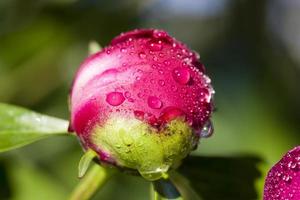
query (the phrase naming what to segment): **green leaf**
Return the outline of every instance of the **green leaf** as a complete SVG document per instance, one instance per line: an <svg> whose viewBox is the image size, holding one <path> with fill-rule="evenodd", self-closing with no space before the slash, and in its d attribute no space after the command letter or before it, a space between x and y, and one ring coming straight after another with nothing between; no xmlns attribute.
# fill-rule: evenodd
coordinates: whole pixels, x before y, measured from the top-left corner
<svg viewBox="0 0 300 200"><path fill-rule="evenodd" d="M97 153L91 149L88 149L81 158L79 163L78 170L78 177L81 178L84 176L87 170L90 165L92 160L97 156Z"/></svg>
<svg viewBox="0 0 300 200"><path fill-rule="evenodd" d="M0 103L0 152L9 150L20 147L22 146L47 137L53 135L62 135L67 134L68 121L44 115L22 108L6 104Z"/></svg>
<svg viewBox="0 0 300 200"><path fill-rule="evenodd" d="M176 173L170 174L170 178L181 193L185 197L182 191L191 187L200 196L202 200L229 200L233 199L238 200L249 200L258 199L255 187L255 181L259 178L261 174L257 167L257 166L261 159L254 157L213 157L191 156L184 161L182 166L178 169L179 173L183 175L185 180L183 181L183 177L179 177ZM195 199L194 197L190 198L185 198L186 200Z"/></svg>

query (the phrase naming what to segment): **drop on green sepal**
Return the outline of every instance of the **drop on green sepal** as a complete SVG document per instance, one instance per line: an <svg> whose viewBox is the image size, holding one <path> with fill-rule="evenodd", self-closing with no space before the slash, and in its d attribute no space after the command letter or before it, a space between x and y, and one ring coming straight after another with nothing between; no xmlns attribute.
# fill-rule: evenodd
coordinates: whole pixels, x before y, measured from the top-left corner
<svg viewBox="0 0 300 200"><path fill-rule="evenodd" d="M97 153L91 149L88 149L81 158L79 163L78 170L79 170L78 173L78 177L81 178L84 176L87 170L90 165L92 160L97 156Z"/></svg>

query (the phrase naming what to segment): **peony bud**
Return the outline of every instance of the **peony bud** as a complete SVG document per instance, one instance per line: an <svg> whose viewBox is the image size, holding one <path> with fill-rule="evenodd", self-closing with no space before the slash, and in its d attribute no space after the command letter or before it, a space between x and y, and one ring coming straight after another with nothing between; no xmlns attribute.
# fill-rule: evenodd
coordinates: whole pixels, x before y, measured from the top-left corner
<svg viewBox="0 0 300 200"><path fill-rule="evenodd" d="M214 90L210 84L210 80L205 74L204 65L198 60L200 55L188 49L185 45L171 37L164 31L150 29L148 30L136 30L122 34L114 39L108 47L86 59L79 69L75 77L70 95L71 117L70 128L75 131L85 149L91 149L98 153L101 163L137 170L146 178L153 180L160 178L162 174L175 167L197 146L200 137L209 137L213 131L209 119L213 109L212 100Z"/></svg>
<svg viewBox="0 0 300 200"><path fill-rule="evenodd" d="M263 200L299 200L300 198L300 145L291 150L286 154L283 157L279 162L272 167L267 176L265 183L264 191L264 195Z"/></svg>

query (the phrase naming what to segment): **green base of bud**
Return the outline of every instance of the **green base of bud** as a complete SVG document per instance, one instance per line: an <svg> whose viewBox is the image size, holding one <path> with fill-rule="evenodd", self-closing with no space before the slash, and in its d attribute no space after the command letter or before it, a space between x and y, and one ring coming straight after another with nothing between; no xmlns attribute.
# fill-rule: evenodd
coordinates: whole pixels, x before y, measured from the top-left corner
<svg viewBox="0 0 300 200"><path fill-rule="evenodd" d="M118 166L135 169L145 178L149 180L156 180L164 176L170 168L174 168L179 165L181 160L187 156L193 148L198 139L193 132L191 127L182 119L178 118L170 122L166 127L159 131L142 121L135 119L128 119L117 117L113 117L106 122L105 126L98 126L93 129L91 136L91 141L102 151L107 153L116 161Z"/></svg>

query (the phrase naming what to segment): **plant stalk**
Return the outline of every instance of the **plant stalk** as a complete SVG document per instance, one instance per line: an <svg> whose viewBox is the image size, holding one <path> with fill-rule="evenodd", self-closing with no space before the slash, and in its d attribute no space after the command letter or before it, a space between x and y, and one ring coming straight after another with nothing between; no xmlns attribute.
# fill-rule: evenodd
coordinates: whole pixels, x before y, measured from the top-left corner
<svg viewBox="0 0 300 200"><path fill-rule="evenodd" d="M114 171L112 170L108 170L104 168L97 164L94 164L90 170L87 173L81 180L80 182L73 191L69 199L70 200L87 200L91 198L96 192L98 189L102 188L109 179L114 173Z"/></svg>

